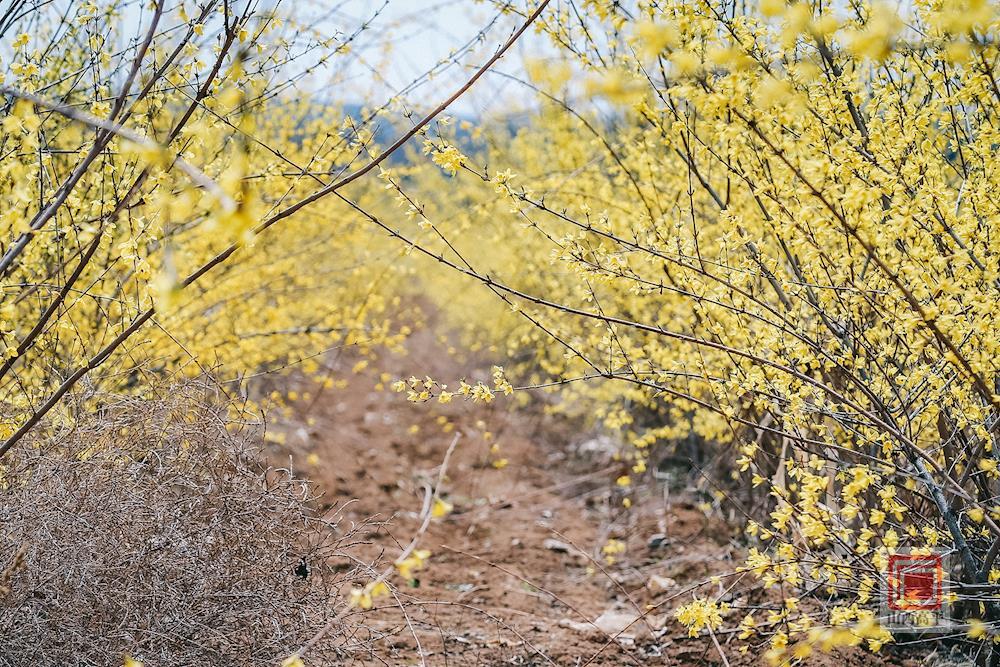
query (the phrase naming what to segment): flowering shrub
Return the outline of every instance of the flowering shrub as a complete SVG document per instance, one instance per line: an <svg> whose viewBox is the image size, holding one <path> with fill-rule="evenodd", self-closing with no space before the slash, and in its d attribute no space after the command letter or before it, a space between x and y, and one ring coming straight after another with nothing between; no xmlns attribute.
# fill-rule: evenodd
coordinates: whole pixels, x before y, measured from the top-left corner
<svg viewBox="0 0 1000 667"><path fill-rule="evenodd" d="M153 3L142 10L120 2L48 3L18 14L4 30L17 35L0 90L6 98L0 140L6 148L0 163L0 190L5 202L0 218L0 270L5 294L0 307L0 384L5 411L0 437L17 439L81 379L106 388L142 387L146 379L178 370L190 376L210 372L227 380L280 363L316 367L312 356L328 348L355 344L363 355L376 346L393 346L406 334L388 319L387 308L405 315L391 286L404 270L391 262L399 247L377 246L368 227L332 202L322 210L294 207L356 161L373 136L369 127L345 123L338 108L290 91L302 74L299 60L320 49L323 55L310 71L348 56L350 44L364 32L362 24L329 37L287 15L212 2ZM282 233L264 232L280 220Z"/></svg>
<svg viewBox="0 0 1000 667"><path fill-rule="evenodd" d="M375 145L370 121L356 122L290 92L297 60L310 52L345 58L358 31L328 37L279 16L211 0L203 5L154 3L126 48L115 51L120 3L41 7L11 19L13 57L1 89L9 105L2 123L0 254L4 454L82 380L128 388L163 370L246 372L318 342L392 347L409 331L392 323L413 274L449 321L469 320L466 348L506 355L516 386L498 366L487 381L398 380L393 387L415 401L490 400L521 388L557 392L552 408L585 413L623 436L633 472L618 479L626 491L647 471L658 446L686 439L724 459L747 502L748 558L736 576L782 592L763 620L741 614L744 641L767 640L774 661L802 660L815 647L863 644L876 651L893 638L873 615L879 572L893 552L936 549L954 554L969 639L988 649L998 635L1000 424L997 192L998 17L995 2L919 0L898 11L884 4L584 0L582 13L573 4L496 3L521 26L456 92L385 147ZM473 129L467 142L439 115L482 76L532 24L552 48L526 68L538 104L512 136L507 122ZM678 618L694 632L714 633L739 606L701 597L679 609ZM414 542L389 570L353 594L355 608L371 608L394 571L405 578L428 558ZM392 166L385 159L418 137L427 160ZM339 191L372 172L381 187ZM447 514L430 493L424 517Z"/></svg>
<svg viewBox="0 0 1000 667"><path fill-rule="evenodd" d="M417 168L389 185L419 204L420 225L397 225L370 211L369 217L431 261L476 282L494 296L495 310L477 304L469 339L502 332L515 386L559 392L555 408L590 413L627 442L637 475L644 471L656 444L692 439L726 454L751 506L765 508L747 519L752 548L744 570L768 588L824 597L823 613L781 606L746 639L771 635L771 656L778 661L802 658L814 644L863 643L875 651L893 638L874 618L879 573L892 552L935 549L953 553L963 588L956 593L979 640L996 637L1000 609L979 595L999 581L998 363L997 173L997 6L983 1L913 4L903 15L883 4L640 2L624 4L591 0L584 14L554 7L538 20L557 52L528 68L539 105L513 138L485 127L488 155L464 154L446 127L426 146L436 166ZM690 628L714 627L713 602L699 601L679 615ZM456 293L436 286L443 307L455 311ZM855 633L819 632L851 626Z"/></svg>

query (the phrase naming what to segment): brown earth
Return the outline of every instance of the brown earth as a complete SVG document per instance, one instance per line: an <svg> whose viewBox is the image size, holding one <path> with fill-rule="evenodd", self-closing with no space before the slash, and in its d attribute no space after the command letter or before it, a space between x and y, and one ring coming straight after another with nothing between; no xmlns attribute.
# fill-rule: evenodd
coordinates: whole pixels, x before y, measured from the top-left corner
<svg viewBox="0 0 1000 667"><path fill-rule="evenodd" d="M433 482L454 434L461 434L441 491L455 511L432 524L419 545L433 554L412 586L394 576L395 595L380 599L372 611L352 611L347 619L356 629L342 640L345 665L714 665L761 664L759 647L741 655L734 631L718 632L719 648L705 635L693 638L673 619L673 609L690 600L694 591L762 604L769 602L748 578L709 581L713 575L733 573L742 554L738 528L723 521L716 510L705 511L683 482L652 479L632 494L635 505L626 511L615 479L628 468L616 459L610 441L578 430L534 404L519 407L502 397L492 405L413 403L385 388L378 391L381 370L374 368L352 376L346 387L318 390L315 383L299 380L290 414L273 427L284 442L268 446L271 459L315 480L325 507L336 508L355 498L343 511L346 520L367 524L354 555L377 572L393 561L416 532L426 485ZM442 378L457 379L463 369L434 346L424 345L425 352L385 361L385 368L409 367L421 375L426 369ZM807 661L811 665L923 664L896 648L876 657L857 650ZM613 538L627 547L609 563L601 550ZM330 362L339 377L352 363L343 360ZM501 469L492 464L501 458L508 461Z"/></svg>

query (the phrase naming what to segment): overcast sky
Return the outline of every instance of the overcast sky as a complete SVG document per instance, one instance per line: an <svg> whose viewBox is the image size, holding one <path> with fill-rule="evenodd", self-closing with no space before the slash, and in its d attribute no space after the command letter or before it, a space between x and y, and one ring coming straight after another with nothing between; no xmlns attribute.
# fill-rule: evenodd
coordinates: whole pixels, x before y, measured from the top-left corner
<svg viewBox="0 0 1000 667"><path fill-rule="evenodd" d="M411 105L425 110L435 106L457 88L507 40L522 19L514 15L500 17L493 3L473 0L281 0L279 13L294 15L300 23L315 28L323 37L352 35L365 21L371 21L369 28L353 43L352 58L334 57L326 70L321 69L298 85L304 89L338 103L368 103L380 105L393 95L484 32L483 39L459 56L456 62L406 96ZM488 73L451 108L455 115L476 116L489 111L510 111L533 100L526 88L508 78ZM547 40L529 30L492 70L523 77L524 58L546 52ZM150 14L145 0L131 0L125 3L121 17L125 28L119 37L122 43L139 40L149 25ZM291 72L312 67L320 56L320 52L311 52L288 66ZM49 9L55 14L65 10L65 3ZM259 9L276 2L264 0Z"/></svg>
<svg viewBox="0 0 1000 667"><path fill-rule="evenodd" d="M349 91L359 99L371 99L371 94L387 96L389 88L401 88L423 74L474 38L495 19L497 12L492 5L471 0L389 0L388 4L373 22L369 33L359 40L361 60L349 69ZM452 66L431 82L423 85L411 98L422 106L435 104L468 78L473 68L487 60L510 35L515 26L515 17L503 17L486 32L484 40L459 59L464 67ZM506 105L529 98L521 86L503 77L487 75L453 107L458 114L477 115L501 103ZM332 20L340 30L347 31L375 13L385 0L346 0ZM526 54L542 47L542 39L529 32L522 39L495 68L499 71L518 74ZM386 84L380 83L374 75L373 70L386 79Z"/></svg>

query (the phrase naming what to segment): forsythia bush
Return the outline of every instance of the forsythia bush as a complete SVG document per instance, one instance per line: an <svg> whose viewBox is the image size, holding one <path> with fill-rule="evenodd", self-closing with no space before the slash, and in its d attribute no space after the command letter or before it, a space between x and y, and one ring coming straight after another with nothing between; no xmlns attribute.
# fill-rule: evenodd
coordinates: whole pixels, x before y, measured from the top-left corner
<svg viewBox="0 0 1000 667"><path fill-rule="evenodd" d="M2 19L13 53L4 64L0 226L3 452L81 380L120 387L141 384L145 374L179 369L234 375L330 345L393 346L407 331L393 323L414 275L450 321L467 323L469 338L503 347L521 387L558 391L557 409L592 413L626 440L635 476L645 473L659 444L692 439L736 462L731 472L764 511L748 518L749 557L737 575L755 577L784 601L758 614L711 598L697 598L677 614L693 632L711 632L742 616L740 637L780 662L805 658L815 648L861 643L876 651L893 637L876 619L878 576L889 555L903 549L949 551L963 586L953 594L981 647L997 638L1000 537L1000 436L998 205L998 11L988 0L917 1L900 10L886 4L670 0L498 3L496 9L548 39L522 81L538 100L525 117L471 129L407 114L408 136L420 136L407 164L378 163L370 184L339 193L338 180L380 159L372 128L384 107L357 121L293 89L297 80L329 60L346 57L362 29L330 37L289 17L219 0L200 3L54 3ZM442 385L432 379L397 382L414 400L487 399L516 390L498 367L489 383ZM386 592L385 575L355 593L359 608ZM422 566L427 554L412 547L397 565L400 575Z"/></svg>
<svg viewBox="0 0 1000 667"><path fill-rule="evenodd" d="M550 37L556 53L529 65L527 86L537 91L538 107L510 139L505 128L480 130L490 148L484 156L445 126L425 144L436 173L421 165L385 179L414 202L412 225L376 221L434 261L482 284L477 299L492 291L496 310L478 306L470 337L500 331L525 385L560 391L561 409L591 412L629 441L636 474L645 472L654 444L689 438L726 449L749 497L766 493L765 512L747 519L753 542L745 570L785 596L822 595L824 612L793 604L745 617L743 639L770 636L772 659L804 658L815 646L862 643L876 651L893 636L876 622L878 579L889 555L905 549L947 551L961 586L950 594L970 624L969 638L990 645L1000 613L994 601L1000 579L1000 454L995 446L1000 435L998 205L998 6L983 0L915 3L902 14L884 4L652 2L621 3L592 0L583 12L551 8L535 24ZM715 603L701 599L680 615L694 630L722 623ZM454 292L434 283L444 305L456 303ZM417 391L410 398L426 400L435 393Z"/></svg>
<svg viewBox="0 0 1000 667"><path fill-rule="evenodd" d="M214 0L203 3L58 2L16 14L3 27L12 38L13 58L3 66L4 115L0 135L4 151L0 166L0 271L4 291L0 311L0 385L5 408L0 433L6 439L47 409L48 402L80 379L111 388L143 385L151 376L179 370L191 375L211 371L228 380L271 363L306 363L323 349L345 345L395 345L400 328L391 324L386 309L396 309L394 246L373 244L371 230L335 200L291 215L290 206L367 158L373 132L294 89L305 74L347 57L362 28L330 37L285 15ZM280 229L257 236L253 228L268 220L286 217ZM224 253L233 260L207 265Z"/></svg>

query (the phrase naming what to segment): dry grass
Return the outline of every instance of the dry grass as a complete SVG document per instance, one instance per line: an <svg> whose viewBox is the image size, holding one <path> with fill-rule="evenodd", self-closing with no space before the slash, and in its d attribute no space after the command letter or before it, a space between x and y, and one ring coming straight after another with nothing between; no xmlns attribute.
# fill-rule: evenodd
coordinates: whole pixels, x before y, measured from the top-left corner
<svg viewBox="0 0 1000 667"><path fill-rule="evenodd" d="M285 471L265 468L252 448L253 430L227 425L224 408L214 407L204 386L184 385L162 400L110 399L97 413L41 441L26 443L4 461L0 507L0 665L114 665L130 654L150 667L190 665L274 665L337 614L341 584L353 574L353 565L342 551L353 536L310 510L310 486ZM336 649L329 643L311 650L313 658L336 662Z"/></svg>

